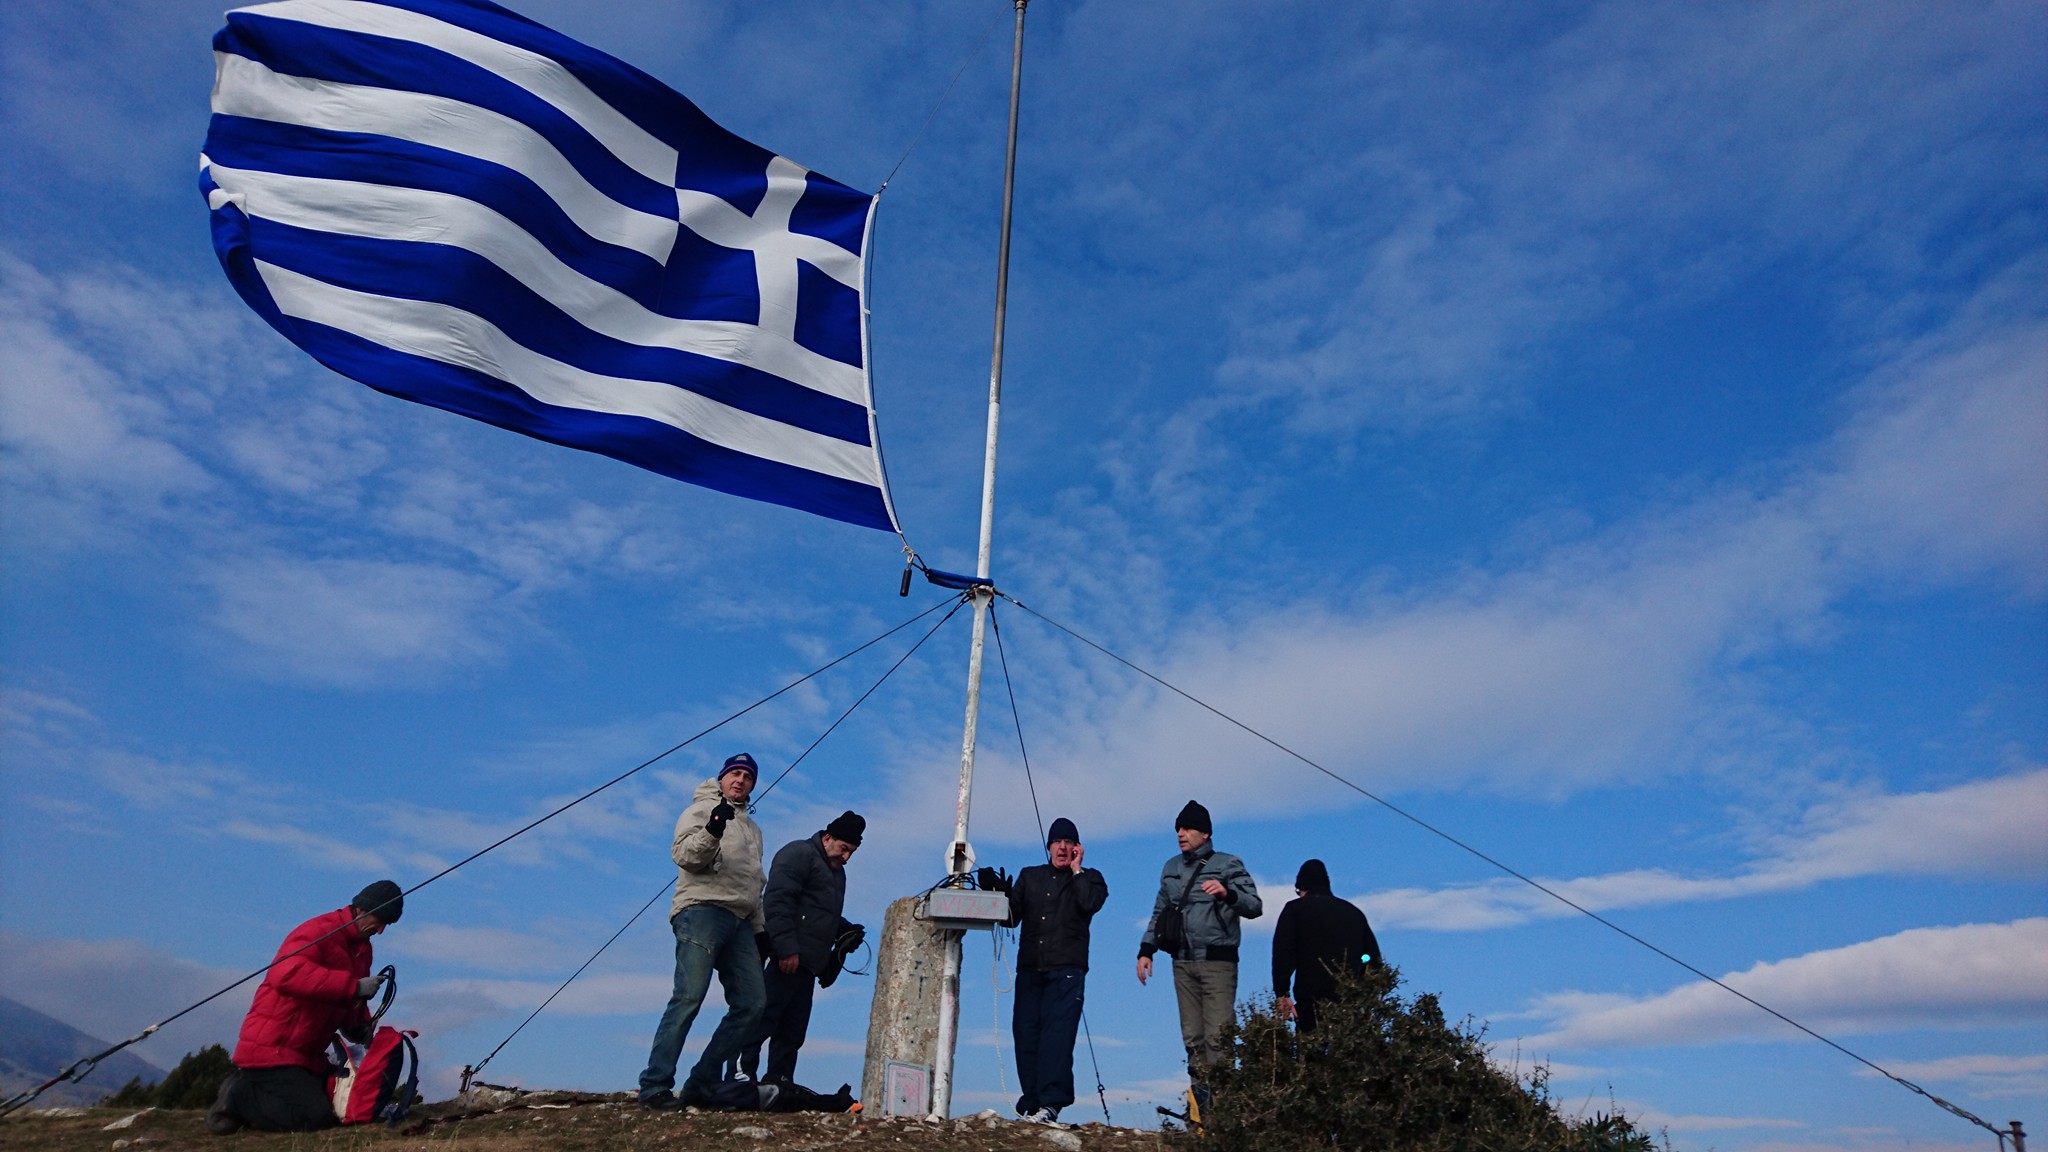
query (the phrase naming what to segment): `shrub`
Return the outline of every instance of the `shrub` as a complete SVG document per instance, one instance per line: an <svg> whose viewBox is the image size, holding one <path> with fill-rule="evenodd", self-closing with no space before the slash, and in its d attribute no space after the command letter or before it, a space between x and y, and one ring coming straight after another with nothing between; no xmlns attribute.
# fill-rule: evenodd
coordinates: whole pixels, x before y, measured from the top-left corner
<svg viewBox="0 0 2048 1152"><path fill-rule="evenodd" d="M1302 1037L1278 1017L1271 1002L1248 1006L1225 1034L1236 1060L1214 1070L1208 1083L1213 1096L1202 1131L1172 1133L1169 1145L1192 1152L1307 1152L1312 1149L1369 1152L1653 1152L1653 1141L1619 1113L1575 1120L1560 1116L1547 1094L1547 1070L1539 1068L1525 1082L1489 1062L1481 1028L1447 1022L1435 995L1424 993L1405 1003L1396 995L1399 971L1385 967L1342 979L1337 997L1317 1004L1318 1030Z"/></svg>
<svg viewBox="0 0 2048 1152"><path fill-rule="evenodd" d="M158 1084L143 1084L137 1076L102 1102L105 1107L155 1107L169 1109L195 1110L209 1108L218 1094L221 1085L234 1070L229 1054L221 1045L216 1044L186 1055Z"/></svg>

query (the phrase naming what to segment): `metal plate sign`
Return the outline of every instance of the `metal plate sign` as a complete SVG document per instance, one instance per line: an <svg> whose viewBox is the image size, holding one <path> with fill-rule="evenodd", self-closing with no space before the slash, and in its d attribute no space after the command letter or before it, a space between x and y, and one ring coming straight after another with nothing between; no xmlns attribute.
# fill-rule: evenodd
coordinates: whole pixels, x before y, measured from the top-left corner
<svg viewBox="0 0 2048 1152"><path fill-rule="evenodd" d="M938 888L926 897L924 919L947 923L956 927L989 927L1007 918L1010 913L1009 899L1005 893L957 888Z"/></svg>
<svg viewBox="0 0 2048 1152"><path fill-rule="evenodd" d="M930 1066L890 1060L885 1064L883 1114L893 1116L912 1116L922 1118L930 1111Z"/></svg>

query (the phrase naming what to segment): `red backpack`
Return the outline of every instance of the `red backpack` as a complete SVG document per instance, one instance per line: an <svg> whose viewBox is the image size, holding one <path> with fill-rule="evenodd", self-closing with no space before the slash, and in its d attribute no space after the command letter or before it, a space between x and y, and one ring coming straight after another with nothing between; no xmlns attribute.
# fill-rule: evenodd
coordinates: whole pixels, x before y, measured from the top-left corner
<svg viewBox="0 0 2048 1152"><path fill-rule="evenodd" d="M415 1099L419 1073L417 1050L412 1041L419 1033L379 1026L359 1058L355 1049L348 1049L348 1061L330 1081L334 1110L344 1125L382 1121L393 1125L405 1116Z"/></svg>

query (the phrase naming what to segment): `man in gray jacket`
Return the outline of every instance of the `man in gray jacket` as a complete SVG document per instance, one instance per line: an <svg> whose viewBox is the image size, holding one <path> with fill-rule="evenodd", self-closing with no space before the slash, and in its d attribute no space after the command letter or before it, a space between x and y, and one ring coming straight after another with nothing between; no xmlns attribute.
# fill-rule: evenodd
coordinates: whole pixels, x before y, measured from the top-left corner
<svg viewBox="0 0 2048 1152"><path fill-rule="evenodd" d="M836 979L843 952L857 946L863 927L844 920L845 866L862 841L866 820L849 810L811 837L786 844L774 857L762 903L766 926L766 1009L738 1054L739 1071L756 1078L764 1041L770 1050L765 1082L791 1084L799 1052L806 1037L816 986ZM843 937L850 942L835 948Z"/></svg>
<svg viewBox="0 0 2048 1152"><path fill-rule="evenodd" d="M1203 806L1191 800L1176 817L1176 837L1181 851L1164 863L1153 912L1142 941L1136 971L1141 984L1150 981L1154 954L1162 949L1156 937L1162 911L1177 908L1182 926L1180 946L1169 951L1190 1078L1199 1085L1207 1068L1224 1058L1220 1040L1223 1027L1233 1018L1242 920L1261 916L1263 907L1254 882L1239 857L1214 851L1210 815Z"/></svg>
<svg viewBox="0 0 2048 1152"><path fill-rule="evenodd" d="M669 917L676 940L676 963L672 996L659 1022L646 1069L640 1074L638 1097L642 1107L668 1111L689 1104L718 1104L710 1094L720 1081L723 1064L734 1057L761 1015L765 998L760 955L755 939L762 926L762 834L746 810L758 773L753 757L743 752L727 759L716 778L702 782L676 824L671 854L680 871ZM703 1003L714 970L719 978L728 1009L678 1094L672 1092L677 1065L689 1029Z"/></svg>

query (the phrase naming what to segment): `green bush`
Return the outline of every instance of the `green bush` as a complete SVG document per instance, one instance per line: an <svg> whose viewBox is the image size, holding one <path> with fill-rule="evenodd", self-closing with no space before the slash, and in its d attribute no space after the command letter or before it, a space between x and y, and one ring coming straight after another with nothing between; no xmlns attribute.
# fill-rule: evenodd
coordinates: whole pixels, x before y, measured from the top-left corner
<svg viewBox="0 0 2048 1152"><path fill-rule="evenodd" d="M1337 997L1317 1005L1318 1029L1302 1037L1278 1017L1271 1002L1251 1005L1225 1033L1236 1060L1214 1070L1208 1082L1213 1097L1200 1131L1170 1133L1169 1146L1191 1152L1307 1152L1312 1149L1372 1152L1653 1152L1653 1140L1618 1113L1574 1120L1561 1116L1548 1098L1546 1069L1538 1068L1525 1083L1489 1062L1481 1028L1447 1022L1435 995L1421 994L1405 1004L1396 994L1399 972L1387 967L1343 980Z"/></svg>
<svg viewBox="0 0 2048 1152"><path fill-rule="evenodd" d="M221 1045L216 1044L186 1055L160 1083L144 1085L137 1076L102 1102L105 1107L155 1107L167 1109L197 1110L210 1107L217 1095L221 1085L234 1070L229 1054Z"/></svg>

